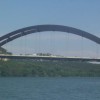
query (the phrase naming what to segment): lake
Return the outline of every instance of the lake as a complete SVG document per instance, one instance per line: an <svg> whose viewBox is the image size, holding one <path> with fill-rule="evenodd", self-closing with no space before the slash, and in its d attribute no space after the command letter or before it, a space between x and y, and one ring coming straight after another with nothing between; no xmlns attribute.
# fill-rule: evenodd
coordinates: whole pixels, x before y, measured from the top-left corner
<svg viewBox="0 0 100 100"><path fill-rule="evenodd" d="M5 77L1 77L0 80L0 100L100 100L100 78L98 77L53 77L55 78L49 77L16 77L8 77L10 78Z"/></svg>

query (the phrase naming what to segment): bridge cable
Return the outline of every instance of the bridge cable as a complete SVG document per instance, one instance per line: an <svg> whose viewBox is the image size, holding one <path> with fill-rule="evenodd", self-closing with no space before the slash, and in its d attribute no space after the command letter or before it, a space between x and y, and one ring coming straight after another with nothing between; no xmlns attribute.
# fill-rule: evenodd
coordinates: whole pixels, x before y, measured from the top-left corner
<svg viewBox="0 0 100 100"><path fill-rule="evenodd" d="M37 38L38 44L37 52L40 53L41 53L40 46L40 40L41 42L40 38L40 34L38 32L37 36L38 40Z"/></svg>
<svg viewBox="0 0 100 100"><path fill-rule="evenodd" d="M49 35L50 35L49 42L49 49L50 49L49 53L52 54L54 53L52 53L53 47L53 42L52 38L53 32L50 32Z"/></svg>
<svg viewBox="0 0 100 100"><path fill-rule="evenodd" d="M96 58L99 58L99 44L96 43Z"/></svg>
<svg viewBox="0 0 100 100"><path fill-rule="evenodd" d="M51 46L52 50L51 48L51 54L54 55L55 49L55 31L53 30L50 37L51 42Z"/></svg>
<svg viewBox="0 0 100 100"><path fill-rule="evenodd" d="M26 48L27 50L26 44L27 40L26 42L26 34L24 37L24 44L25 52L24 50L26 56L26 50L27 52Z"/></svg>
<svg viewBox="0 0 100 100"><path fill-rule="evenodd" d="M5 46L6 50L6 54L7 56L7 51L8 45L6 44ZM7 40L6 38L6 42L7 44Z"/></svg>
<svg viewBox="0 0 100 100"><path fill-rule="evenodd" d="M68 31L67 38L67 57L69 57L69 49L70 51L69 46L69 42L70 44L69 37L69 33Z"/></svg>
<svg viewBox="0 0 100 100"><path fill-rule="evenodd" d="M82 37L81 46L81 55L82 59L84 55L84 45L83 41L84 43L83 39L83 35L80 37Z"/></svg>

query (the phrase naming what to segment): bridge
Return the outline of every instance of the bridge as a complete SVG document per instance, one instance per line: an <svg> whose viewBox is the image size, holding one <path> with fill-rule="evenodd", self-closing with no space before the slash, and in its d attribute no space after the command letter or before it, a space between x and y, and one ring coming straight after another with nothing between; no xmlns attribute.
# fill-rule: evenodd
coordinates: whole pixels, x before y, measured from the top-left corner
<svg viewBox="0 0 100 100"><path fill-rule="evenodd" d="M92 34L82 30L67 26L59 25L34 25L36 26L32 26L19 29L4 35L0 37L0 47L2 47L12 41L17 39L18 38L25 36L30 34L47 31L53 31L53 32L55 31L64 32L68 34L70 33L71 34L77 35L83 37L96 43L96 44L100 44L100 38ZM77 61L81 61L79 60L84 61L100 61L100 59L98 58L82 57L60 57L56 56L58 57L43 56L29 56L23 55L25 56L19 55L0 55L0 58L4 58L17 59L36 59L51 60L62 60Z"/></svg>
<svg viewBox="0 0 100 100"><path fill-rule="evenodd" d="M63 57L49 56L33 56L19 55L0 55L0 58L3 59L25 59L29 60L30 59L43 61L44 60L60 61L83 61L81 62L86 61L92 61L95 62L93 61L100 62L100 58L93 58L83 57L85 58L77 57Z"/></svg>

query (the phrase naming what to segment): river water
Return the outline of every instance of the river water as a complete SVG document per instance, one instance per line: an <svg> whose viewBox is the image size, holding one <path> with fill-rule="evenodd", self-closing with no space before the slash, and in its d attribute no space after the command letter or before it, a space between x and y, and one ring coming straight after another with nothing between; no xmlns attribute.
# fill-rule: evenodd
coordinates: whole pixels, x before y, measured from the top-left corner
<svg viewBox="0 0 100 100"><path fill-rule="evenodd" d="M0 100L100 100L100 78L94 77L68 77L64 78L60 77L59 78L41 77L31 78L33 77L23 77L7 78L3 77L1 78L0 79Z"/></svg>

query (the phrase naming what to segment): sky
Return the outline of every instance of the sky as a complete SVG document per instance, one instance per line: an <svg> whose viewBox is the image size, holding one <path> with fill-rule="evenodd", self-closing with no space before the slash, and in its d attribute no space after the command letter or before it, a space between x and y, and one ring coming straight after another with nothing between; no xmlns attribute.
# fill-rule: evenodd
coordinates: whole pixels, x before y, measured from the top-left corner
<svg viewBox="0 0 100 100"><path fill-rule="evenodd" d="M80 29L86 31L99 37L100 37L100 0L0 0L0 36L1 36L13 31L24 27L37 25L48 24L52 24L63 25L72 27ZM73 52L78 53L76 47L77 49L77 43L81 42L80 41L81 40L76 36L72 36L71 34L69 41L71 41L71 43L66 46L67 50L69 45L71 48L69 51L72 55ZM61 41L56 43L61 44L61 46L59 46L55 43L57 50L60 51L61 48L63 48L63 50L62 51L64 55L66 51L65 46L64 47L61 47L63 43L64 45L64 38L59 38L59 37L63 37L66 35L64 34L60 34L57 39ZM88 43L87 48L91 43L91 49L90 48L90 46L87 50L92 53L94 53L90 51L93 46L93 50L95 48L95 44L88 40L84 39L85 40L84 45ZM48 32L48 34L43 33L45 36L47 40L45 41L50 41L51 40L47 38L53 33ZM55 41L59 32L57 33L55 33L55 37L53 41ZM32 34L31 36L27 38L27 40L30 39L30 40L37 36L32 37ZM50 49L47 43L45 42L46 48L44 49L48 48ZM9 42L8 47L9 51L11 47ZM13 42L11 43L13 44L17 42L18 45L18 41L17 40ZM18 48L17 46L13 45L14 48ZM72 45L72 47L70 45L76 42L76 44ZM40 39L35 39L34 42ZM82 43L80 43L79 46L82 46ZM72 49L73 45L74 47L74 51ZM41 37L43 38L44 36L42 35ZM42 45L41 44L42 42L38 44ZM78 41L74 41L76 40L80 40ZM62 41L63 41L62 43L60 42ZM55 46L52 48L53 49ZM66 40L65 42L67 42ZM32 45L32 43L30 44ZM13 49L12 51L14 51ZM17 49L16 51L18 51ZM59 51L58 53L59 55ZM21 43L21 40L20 41ZM35 45L34 43L33 44Z"/></svg>

